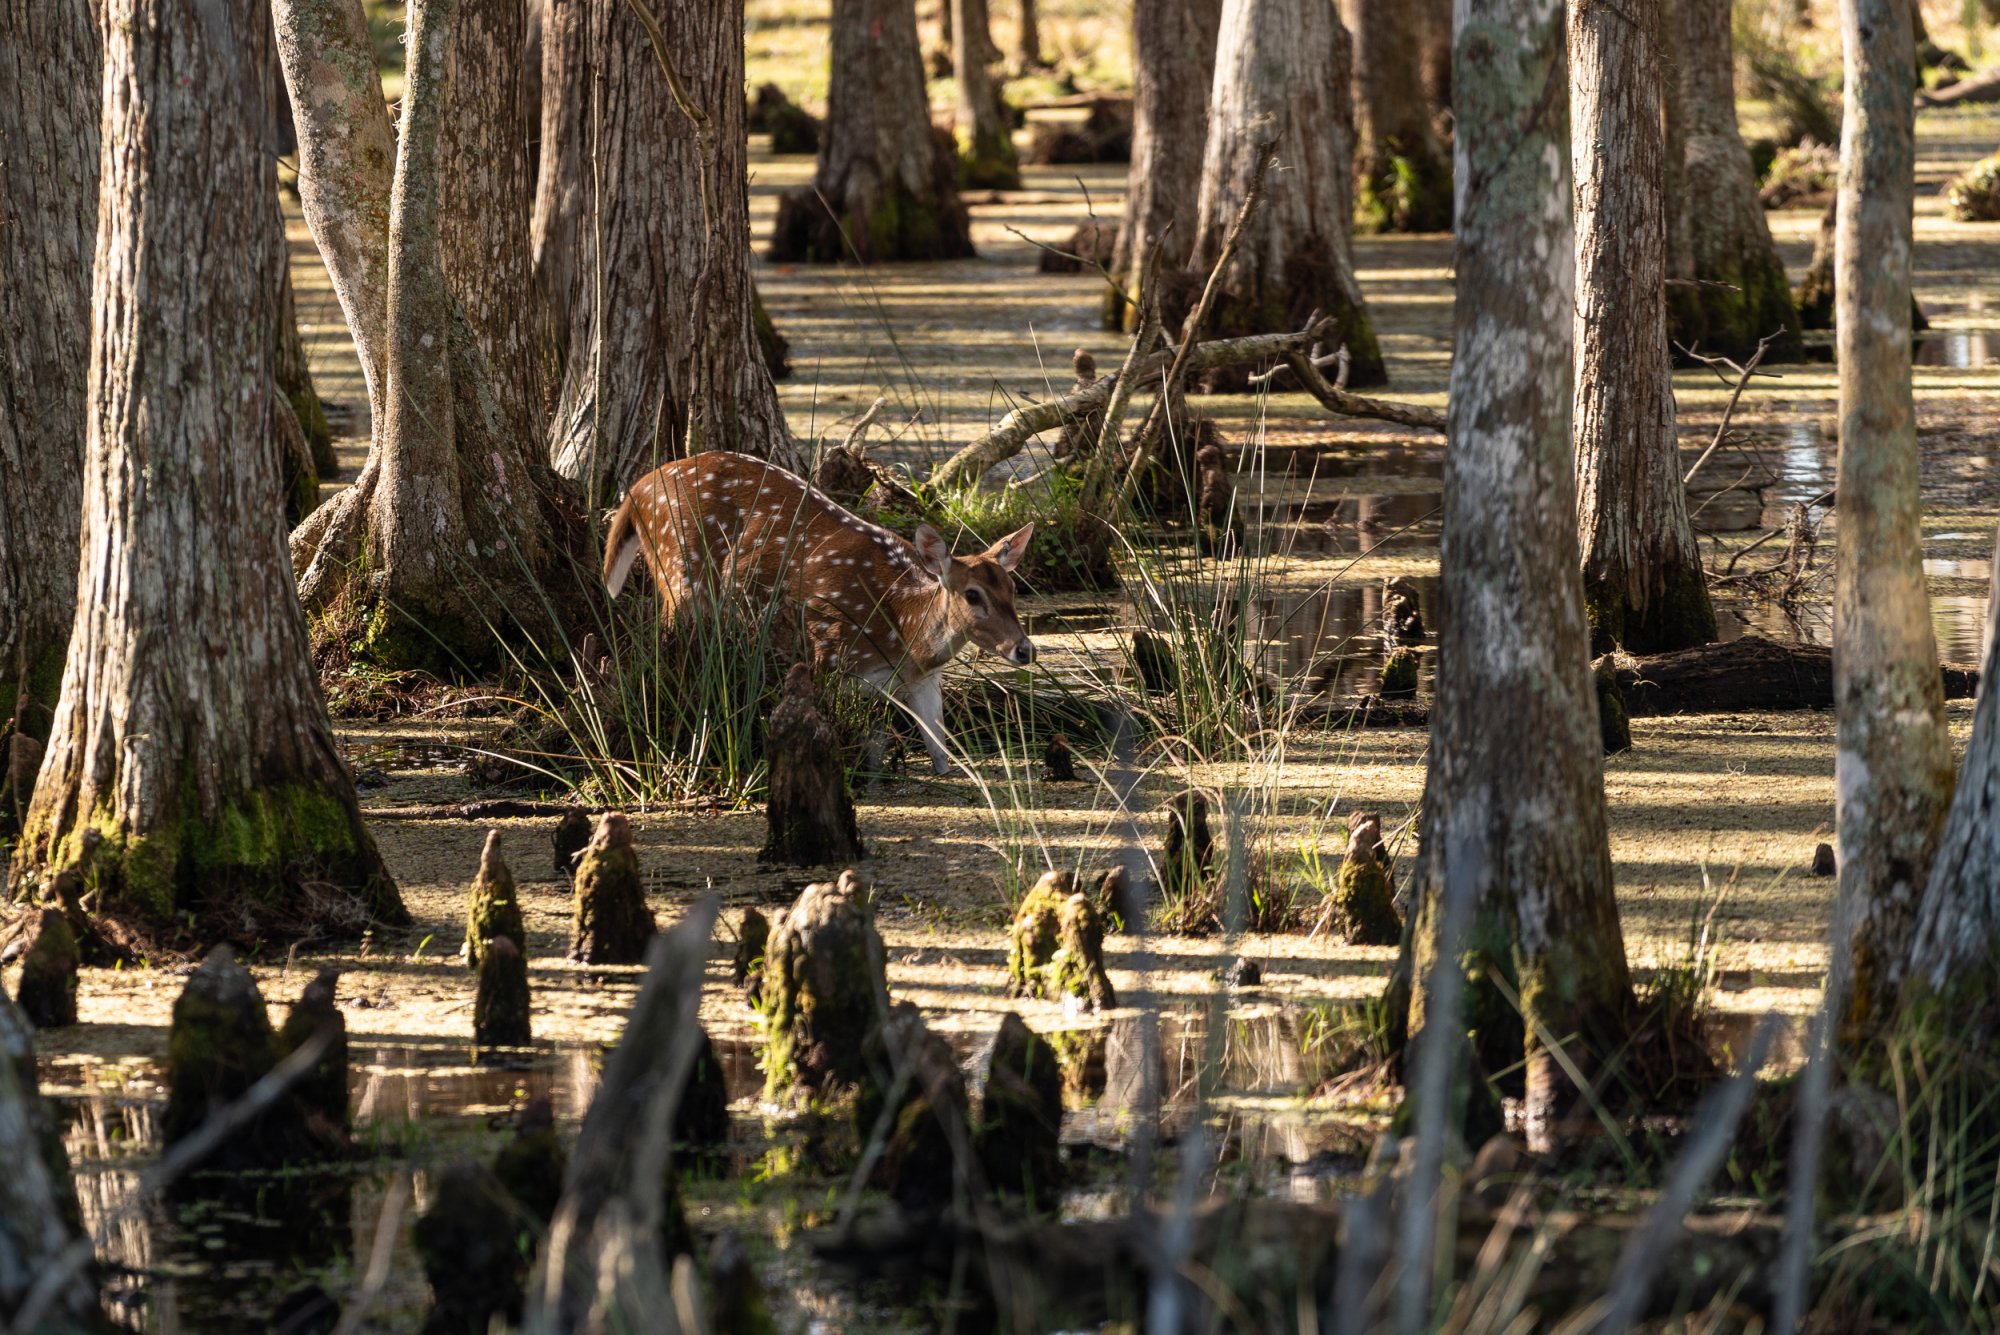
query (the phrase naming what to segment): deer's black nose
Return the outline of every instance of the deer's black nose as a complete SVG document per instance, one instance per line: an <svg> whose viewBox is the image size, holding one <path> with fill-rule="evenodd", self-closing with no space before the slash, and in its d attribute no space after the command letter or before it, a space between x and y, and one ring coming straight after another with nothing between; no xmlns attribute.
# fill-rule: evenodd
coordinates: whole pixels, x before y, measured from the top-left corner
<svg viewBox="0 0 2000 1335"><path fill-rule="evenodd" d="M1024 636L1017 640L1010 653L1011 660L1018 665L1025 666L1031 664L1037 655L1031 640Z"/></svg>

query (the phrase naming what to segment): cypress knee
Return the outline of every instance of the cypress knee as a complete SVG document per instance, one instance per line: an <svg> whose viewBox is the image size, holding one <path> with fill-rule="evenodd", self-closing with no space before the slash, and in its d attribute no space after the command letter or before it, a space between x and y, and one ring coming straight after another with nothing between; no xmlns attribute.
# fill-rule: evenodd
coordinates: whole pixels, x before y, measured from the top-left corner
<svg viewBox="0 0 2000 1335"><path fill-rule="evenodd" d="M769 840L760 854L760 862L810 866L852 861L864 856L836 734L816 707L811 668L803 662L791 667L780 699L771 716L766 742L770 773L767 806Z"/></svg>
<svg viewBox="0 0 2000 1335"><path fill-rule="evenodd" d="M1062 1170L1060 1155L1063 1077L1056 1051L1011 1011L1004 1017L989 1059L979 1118L973 1137L973 1151L990 1191L1023 1199L1031 1208L1052 1209L1057 1203Z"/></svg>
<svg viewBox="0 0 2000 1335"><path fill-rule="evenodd" d="M26 949L17 995L18 1004L35 1027L41 1030L77 1024L76 1000L80 962L77 941L62 913L53 909L41 909L38 914L34 933Z"/></svg>
<svg viewBox="0 0 2000 1335"><path fill-rule="evenodd" d="M578 962L592 964L639 964L657 927L644 901L636 853L627 816L614 812L600 816L591 842L582 855L575 875L575 910L569 958Z"/></svg>
<svg viewBox="0 0 2000 1335"><path fill-rule="evenodd" d="M323 1031L328 1035L327 1045L308 1074L294 1086L293 1096L310 1118L318 1118L324 1124L318 1129L324 1138L345 1140L349 1117L346 1022L335 1001L339 969L321 970L302 992L279 1031L276 1042L279 1057L288 1056Z"/></svg>
<svg viewBox="0 0 2000 1335"><path fill-rule="evenodd" d="M474 1016L475 1043L481 1047L520 1047L532 1043L531 1000L525 959L510 938L498 937L487 941L479 971Z"/></svg>
<svg viewBox="0 0 2000 1335"><path fill-rule="evenodd" d="M478 871L470 891L464 951L469 967L477 970L483 962L487 943L496 938L507 938L524 954L526 945L524 923L513 876L500 851L501 836L499 831L489 831L484 845Z"/></svg>
<svg viewBox="0 0 2000 1335"><path fill-rule="evenodd" d="M797 1088L816 1094L857 1085L866 1071L861 1053L862 1041L888 1006L883 944L873 921L872 906L854 872L845 870L837 883L810 884L773 930L766 953L761 1002L765 1013L767 1091L775 1098Z"/></svg>

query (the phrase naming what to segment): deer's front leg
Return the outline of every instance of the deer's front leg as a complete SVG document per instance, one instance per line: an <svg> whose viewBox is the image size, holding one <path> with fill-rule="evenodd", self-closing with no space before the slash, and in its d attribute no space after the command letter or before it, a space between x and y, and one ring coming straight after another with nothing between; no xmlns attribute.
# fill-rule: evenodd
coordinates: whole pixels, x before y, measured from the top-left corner
<svg viewBox="0 0 2000 1335"><path fill-rule="evenodd" d="M947 748L948 739L942 724L942 695L940 674L932 673L909 685L904 692L907 705L916 719L935 773L941 777L962 773L952 761Z"/></svg>

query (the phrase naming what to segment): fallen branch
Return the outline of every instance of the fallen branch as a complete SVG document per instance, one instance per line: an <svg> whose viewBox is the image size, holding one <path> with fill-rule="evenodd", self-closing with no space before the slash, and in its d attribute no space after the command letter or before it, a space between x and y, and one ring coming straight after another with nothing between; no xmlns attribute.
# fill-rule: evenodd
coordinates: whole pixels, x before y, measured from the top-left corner
<svg viewBox="0 0 2000 1335"><path fill-rule="evenodd" d="M1680 348L1683 354L1714 369L1724 365L1737 372L1738 376L1710 445L1689 469L1682 480L1684 487L1692 481L1722 444L1732 417L1741 396L1773 341L1782 330L1761 338L1756 349L1746 363L1739 365L1729 358L1702 356L1685 347Z"/></svg>
<svg viewBox="0 0 2000 1335"><path fill-rule="evenodd" d="M1982 72L1939 89L1917 91L1913 103L1919 108L2000 101L2000 68Z"/></svg>
<svg viewBox="0 0 2000 1335"><path fill-rule="evenodd" d="M1350 393L1345 390L1347 350L1343 347L1337 355L1342 361L1337 383L1326 381L1315 359L1295 353L1287 354L1286 364L1305 390L1329 412L1341 416L1382 420L1415 428L1446 432L1446 411L1426 406L1374 399Z"/></svg>
<svg viewBox="0 0 2000 1335"><path fill-rule="evenodd" d="M987 435L965 446L935 469L930 478L935 486L964 485L975 481L991 468L1018 454L1035 435L1096 413L1107 405L1123 372L1101 377L1089 386L1058 398L1017 408L1005 415ZM1275 359L1309 347L1326 334L1335 322L1324 317L1293 333L1261 334L1197 344L1188 355L1186 373ZM1141 356L1131 375L1134 385L1168 368L1179 349L1169 348Z"/></svg>

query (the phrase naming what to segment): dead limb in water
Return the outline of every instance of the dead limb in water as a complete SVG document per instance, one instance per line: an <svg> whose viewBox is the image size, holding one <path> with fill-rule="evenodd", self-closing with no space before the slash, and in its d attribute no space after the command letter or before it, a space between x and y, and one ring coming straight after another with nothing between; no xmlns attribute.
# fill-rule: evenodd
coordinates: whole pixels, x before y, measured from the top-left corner
<svg viewBox="0 0 2000 1335"><path fill-rule="evenodd" d="M1831 649L1816 645L1782 645L1755 635L1642 658L1619 657L1616 661L1617 688L1631 716L1657 716L1687 713L1718 713L1830 708L1833 702ZM1946 698L1969 698L1977 693L1978 670L1954 665L1942 666Z"/></svg>

